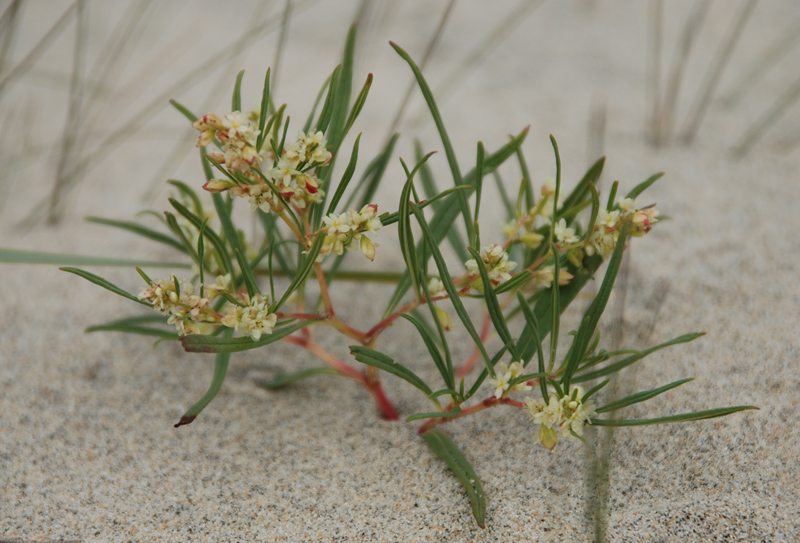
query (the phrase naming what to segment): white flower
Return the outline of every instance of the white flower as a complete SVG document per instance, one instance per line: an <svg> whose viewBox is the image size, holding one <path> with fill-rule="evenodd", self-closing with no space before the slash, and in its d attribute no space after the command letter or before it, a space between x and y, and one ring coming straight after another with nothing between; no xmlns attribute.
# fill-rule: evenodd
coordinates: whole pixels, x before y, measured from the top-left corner
<svg viewBox="0 0 800 543"><path fill-rule="evenodd" d="M532 273L535 282L534 286L540 289L551 288L555 275L555 269L554 265L550 265L541 268ZM561 286L568 284L574 277L571 273L563 269L559 270L558 284Z"/></svg>
<svg viewBox="0 0 800 543"><path fill-rule="evenodd" d="M439 278L434 277L429 280L428 288L428 292L431 297L434 297L444 293L445 289L444 285Z"/></svg>
<svg viewBox="0 0 800 543"><path fill-rule="evenodd" d="M254 341L258 341L262 335L267 335L271 334L278 318L274 313L269 313L268 299L259 295L255 295L247 307L243 307L232 305L229 310L229 314L222 319L222 324L242 332L250 336Z"/></svg>
<svg viewBox="0 0 800 543"><path fill-rule="evenodd" d="M501 365L501 371L497 371L494 378L491 377L487 380L490 386L495 389L495 398L500 399L509 388L509 383L512 378L512 373Z"/></svg>
<svg viewBox="0 0 800 543"><path fill-rule="evenodd" d="M322 218L327 230L328 236L333 236L337 234L345 234L351 230L351 219L349 213L343 213L337 216L334 212Z"/></svg>
<svg viewBox="0 0 800 543"><path fill-rule="evenodd" d="M481 251L481 258L485 265L488 276L492 283L496 285L508 280L512 277L509 272L515 268L517 263L512 261L508 261L508 255L500 245L495 244L484 247ZM471 259L464 263L471 275L480 275L479 268L476 260Z"/></svg>
<svg viewBox="0 0 800 543"><path fill-rule="evenodd" d="M569 244L577 242L579 239L575 234L575 230L572 228L568 228L566 224L566 220L562 218L559 220L554 229L554 234L559 244Z"/></svg>
<svg viewBox="0 0 800 543"><path fill-rule="evenodd" d="M614 229L619 227L620 219L620 215L619 211L615 210L610 212L604 209L600 209L598 213L596 225L604 226L607 229Z"/></svg>

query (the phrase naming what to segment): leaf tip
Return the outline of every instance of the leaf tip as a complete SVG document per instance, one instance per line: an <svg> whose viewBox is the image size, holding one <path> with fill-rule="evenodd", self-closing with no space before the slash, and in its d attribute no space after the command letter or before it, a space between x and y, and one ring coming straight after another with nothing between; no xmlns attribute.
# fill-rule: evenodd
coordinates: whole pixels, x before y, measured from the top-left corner
<svg viewBox="0 0 800 543"><path fill-rule="evenodd" d="M174 428L178 428L182 426L190 424L195 420L196 416L197 415L185 415L183 416L182 416L178 423L174 424Z"/></svg>

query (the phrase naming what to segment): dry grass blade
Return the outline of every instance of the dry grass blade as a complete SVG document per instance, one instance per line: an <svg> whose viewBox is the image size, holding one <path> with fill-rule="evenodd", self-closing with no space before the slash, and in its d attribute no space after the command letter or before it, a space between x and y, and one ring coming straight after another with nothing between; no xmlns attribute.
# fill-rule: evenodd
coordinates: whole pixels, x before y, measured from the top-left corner
<svg viewBox="0 0 800 543"><path fill-rule="evenodd" d="M789 88L756 122L751 125L734 148L733 153L740 157L744 156L761 138L767 130L779 120L789 108L793 106L800 98L800 78L789 87Z"/></svg>
<svg viewBox="0 0 800 543"><path fill-rule="evenodd" d="M735 106L744 96L750 90L761 80L768 70L780 61L800 40L800 19L798 19L770 46L766 49L744 70L742 74L732 86L732 90L723 98L724 104L729 107Z"/></svg>
<svg viewBox="0 0 800 543"><path fill-rule="evenodd" d="M2 35L2 44L0 44L0 76L5 72L7 63L12 51L18 28L19 17L21 12L22 0L14 0L8 7L0 18L0 35Z"/></svg>
<svg viewBox="0 0 800 543"><path fill-rule="evenodd" d="M77 12L79 1L76 0L62 15L23 59L0 80L0 96L1 98L6 86L14 81L18 79L30 70L40 57L50 46L66 27Z"/></svg>
<svg viewBox="0 0 800 543"><path fill-rule="evenodd" d="M658 140L660 109L660 90L661 54L663 19L663 0L651 0L649 7L647 58L647 96L646 103L649 111L646 126L646 136L651 143L656 144Z"/></svg>
<svg viewBox="0 0 800 543"><path fill-rule="evenodd" d="M282 15L280 31L274 61L272 66L271 81L272 93L277 95L277 85L280 74L281 61L283 57L285 46L288 36L289 25L291 18L291 12L292 4L291 0L286 0L284 10Z"/></svg>
<svg viewBox="0 0 800 543"><path fill-rule="evenodd" d="M523 0L494 26L491 30L448 75L442 88L435 93L437 102L441 107L464 82L475 69L507 39L511 36L518 27L539 7L543 4L545 0ZM426 110L414 119L413 124L418 125L429 119Z"/></svg>
<svg viewBox="0 0 800 543"><path fill-rule="evenodd" d="M706 77L689 112L688 117L683 129L681 139L684 144L689 144L694 140L723 72L738 41L746 24L747 23L758 0L743 0L742 7L732 23L727 34L722 43L718 52L709 69Z"/></svg>
<svg viewBox="0 0 800 543"><path fill-rule="evenodd" d="M695 38L699 33L711 4L711 0L696 0L684 24L678 44L675 52L666 83L667 87L664 96L660 112L656 121L655 140L656 145L661 145L666 143L671 139L675 121L675 111L677 107L678 97L685 69L692 47Z"/></svg>
<svg viewBox="0 0 800 543"><path fill-rule="evenodd" d="M604 155L607 120L607 106L605 100L595 99L592 105L589 116L587 146L587 167L591 167L600 157ZM596 181L594 186L599 187L602 179L602 172Z"/></svg>

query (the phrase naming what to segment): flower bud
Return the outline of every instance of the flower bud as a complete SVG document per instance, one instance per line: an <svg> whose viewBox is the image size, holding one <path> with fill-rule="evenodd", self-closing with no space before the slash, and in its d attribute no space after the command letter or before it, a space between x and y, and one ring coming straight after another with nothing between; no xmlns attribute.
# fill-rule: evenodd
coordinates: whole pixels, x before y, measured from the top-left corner
<svg viewBox="0 0 800 543"><path fill-rule="evenodd" d="M521 235L519 238L521 242L531 249L535 249L540 246L545 236L535 232L528 232Z"/></svg>
<svg viewBox="0 0 800 543"><path fill-rule="evenodd" d="M229 180L225 179L215 179L210 180L203 185L203 189L209 192L215 193L219 192L223 192L233 187L234 183Z"/></svg>
<svg viewBox="0 0 800 543"><path fill-rule="evenodd" d="M445 331L451 331L453 324L453 322L449 315L447 311L435 305L436 312L440 322L442 326Z"/></svg>

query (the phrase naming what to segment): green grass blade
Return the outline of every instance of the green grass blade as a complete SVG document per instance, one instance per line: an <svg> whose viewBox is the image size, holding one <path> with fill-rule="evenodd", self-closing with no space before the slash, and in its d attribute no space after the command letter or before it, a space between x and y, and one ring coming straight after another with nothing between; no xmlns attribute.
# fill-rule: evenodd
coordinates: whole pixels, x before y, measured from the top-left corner
<svg viewBox="0 0 800 543"><path fill-rule="evenodd" d="M344 135L344 127L346 123L352 89L355 50L356 30L355 25L351 25L346 37L342 63L332 107L330 124L326 133L326 139L336 152L340 146Z"/></svg>
<svg viewBox="0 0 800 543"><path fill-rule="evenodd" d="M186 411L179 421L174 426L175 428L192 423L199 413L203 411L207 406L215 397L219 391L225 379L230 358L230 353L226 352L217 354L213 379L205 395L196 403ZM233 331L225 331L229 335Z"/></svg>
<svg viewBox="0 0 800 543"><path fill-rule="evenodd" d="M693 378L687 378L666 385L658 388L636 393L605 405L596 409L597 414L614 411L638 403L648 400L662 393L694 380Z"/></svg>
<svg viewBox="0 0 800 543"><path fill-rule="evenodd" d="M418 66L405 51L396 44L390 41L390 44L409 65L419 85L424 98L428 106L439 133L453 178L455 186L460 186L464 183L454 150L451 143L432 93ZM458 195L462 215L464 220L468 239L473 239L473 223L468 204L467 195L463 192Z"/></svg>
<svg viewBox="0 0 800 543"><path fill-rule="evenodd" d="M191 268L190 264L183 262L174 262L152 261L91 256L40 252L0 248L0 263L35 264L40 264L66 266L93 266L124 267L175 268Z"/></svg>
<svg viewBox="0 0 800 543"><path fill-rule="evenodd" d="M255 341L248 337L217 337L205 335L193 335L181 337L180 340L186 352L207 353L225 353L238 352L255 349L276 342L308 325L313 324L317 319L308 319L294 324L282 326L273 330L272 334L263 336L259 341Z"/></svg>
<svg viewBox="0 0 800 543"><path fill-rule="evenodd" d="M485 515L487 504L486 498L479 478L465 456L457 446L450 438L438 431L427 431L422 436L436 455L442 459L456 476L466 491L470 501L474 517L481 528L485 528Z"/></svg>
<svg viewBox="0 0 800 543"><path fill-rule="evenodd" d="M425 382L412 371L393 359L384 354L369 348L356 345L350 346L351 353L356 360L365 364L382 370L392 374L406 381L426 394L426 396L432 394L432 391Z"/></svg>
<svg viewBox="0 0 800 543"><path fill-rule="evenodd" d="M740 411L758 409L756 406L743 405L739 406L706 410L692 413L688 413L648 419L591 419L591 424L595 426L612 427L621 427L638 426L658 424L680 422L684 422L704 420L726 416Z"/></svg>
<svg viewBox="0 0 800 543"><path fill-rule="evenodd" d="M245 71L241 70L237 75L232 96L232 107L231 111L237 112L235 111L241 112L242 105L241 104L241 86L243 78Z"/></svg>
<svg viewBox="0 0 800 543"><path fill-rule="evenodd" d="M88 216L85 220L92 222L126 230L151 240L168 245L185 253L187 252L184 246L177 240L163 233L143 226L137 223L128 221L121 221L98 217Z"/></svg>
<svg viewBox="0 0 800 543"><path fill-rule="evenodd" d="M185 252L191 257L195 264L199 267L201 266L201 262L197 253L183 230L179 224L176 218L172 213L164 212L168 228L176 235L182 244Z"/></svg>
<svg viewBox="0 0 800 543"><path fill-rule="evenodd" d="M704 333L688 333L635 354L632 355L598 370L574 376L572 382L574 383L587 381L613 374L637 362L652 353L670 346L691 342L706 334Z"/></svg>
<svg viewBox="0 0 800 543"><path fill-rule="evenodd" d="M484 160L485 156L485 150L483 142L479 141L477 145L476 171L475 184L475 192L476 196L474 216L476 223L479 221L479 216L482 193ZM473 247L480 248L480 244L476 236L476 240L472 243Z"/></svg>
<svg viewBox="0 0 800 543"><path fill-rule="evenodd" d="M263 387L269 390L276 390L287 386L299 380L307 378L316 375L341 375L338 371L330 367L325 366L321 367L317 367L295 372L279 374L271 380L267 381L260 381L259 384Z"/></svg>
<svg viewBox="0 0 800 543"><path fill-rule="evenodd" d="M139 299L135 296L127 292L110 282L94 274L78 268L68 267L63 267L59 270L77 275L97 285L118 295L148 307L152 307L152 305Z"/></svg>

